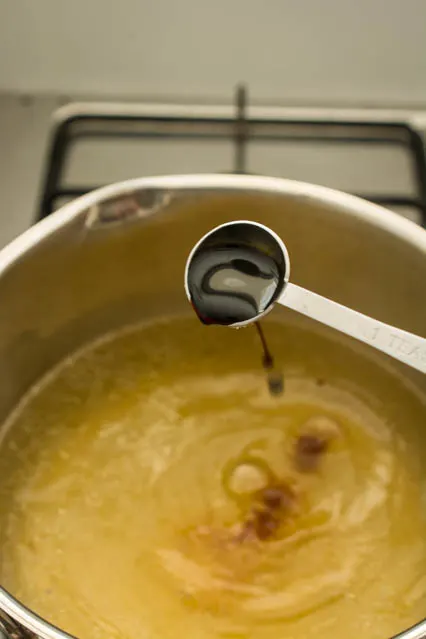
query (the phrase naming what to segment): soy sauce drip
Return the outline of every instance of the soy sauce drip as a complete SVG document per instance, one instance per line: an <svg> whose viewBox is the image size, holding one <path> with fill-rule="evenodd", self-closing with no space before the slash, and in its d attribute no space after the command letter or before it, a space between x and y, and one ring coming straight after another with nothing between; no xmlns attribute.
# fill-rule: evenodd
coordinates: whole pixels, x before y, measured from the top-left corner
<svg viewBox="0 0 426 639"><path fill-rule="evenodd" d="M279 395L283 393L284 389L284 378L282 372L276 368L274 358L268 346L264 332L261 324L258 320L255 324L256 331L260 339L263 351L262 365L266 373L268 388L271 395Z"/></svg>
<svg viewBox="0 0 426 639"><path fill-rule="evenodd" d="M273 255L264 252L256 246L226 241L205 245L199 248L192 258L187 275L187 281L192 305L201 322L208 325L215 324L226 326L238 325L253 321L260 339L263 351L262 366L266 372L269 391L273 396L283 393L283 375L276 369L273 357L269 348L262 328L257 318L266 311L276 298L280 291L280 284L283 278L282 266Z"/></svg>

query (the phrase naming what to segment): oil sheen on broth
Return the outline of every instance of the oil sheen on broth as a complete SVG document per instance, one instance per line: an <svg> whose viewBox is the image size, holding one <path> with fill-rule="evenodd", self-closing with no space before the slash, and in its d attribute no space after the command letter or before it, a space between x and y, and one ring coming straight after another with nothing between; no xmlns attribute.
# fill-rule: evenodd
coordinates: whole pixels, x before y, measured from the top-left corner
<svg viewBox="0 0 426 639"><path fill-rule="evenodd" d="M26 605L80 639L219 639L294 639L338 637L384 639L421 620L426 608L426 531L425 502L426 458L425 400L406 386L403 379L341 345L315 333L267 321L268 336L277 358L285 364L286 389L283 395L270 396L258 363L258 343L254 329L238 331L202 327L194 317L137 327L105 339L65 362L25 399L9 420L10 427L0 449L2 480L0 491L0 575L2 584Z"/></svg>

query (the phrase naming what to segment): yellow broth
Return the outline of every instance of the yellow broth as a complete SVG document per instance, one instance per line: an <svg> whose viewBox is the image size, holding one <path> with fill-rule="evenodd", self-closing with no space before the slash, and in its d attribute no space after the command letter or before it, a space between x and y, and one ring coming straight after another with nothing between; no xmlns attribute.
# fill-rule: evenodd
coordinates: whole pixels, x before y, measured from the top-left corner
<svg viewBox="0 0 426 639"><path fill-rule="evenodd" d="M401 377L338 342L312 332L266 320L265 327L273 353L285 372L285 394L270 397L260 363L260 351L254 329L235 330L200 326L196 319L183 318L133 328L106 338L67 360L27 396L10 418L0 452L0 576L2 585L39 615L82 639L280 639L327 639L331 637L384 639L423 619L426 608L426 402ZM295 501L270 539L262 540L240 533L252 510L252 492L236 493L229 485L237 468L254 467L290 489ZM317 468L301 473L295 466L294 445L309 420L317 416L331 420L337 430Z"/></svg>

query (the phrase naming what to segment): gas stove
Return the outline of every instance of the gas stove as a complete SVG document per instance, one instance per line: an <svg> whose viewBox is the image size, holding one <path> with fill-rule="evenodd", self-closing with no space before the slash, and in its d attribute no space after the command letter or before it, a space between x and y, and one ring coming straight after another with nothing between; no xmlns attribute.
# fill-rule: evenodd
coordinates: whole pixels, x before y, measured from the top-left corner
<svg viewBox="0 0 426 639"><path fill-rule="evenodd" d="M225 106L162 104L102 103L74 103L61 108L56 114L46 166L37 218L42 219L65 203L89 191L113 182L146 175L223 172L271 175L316 183L349 192L394 210L426 227L426 158L422 127L415 113L389 110L286 108L249 105L246 87L237 87L234 104Z"/></svg>

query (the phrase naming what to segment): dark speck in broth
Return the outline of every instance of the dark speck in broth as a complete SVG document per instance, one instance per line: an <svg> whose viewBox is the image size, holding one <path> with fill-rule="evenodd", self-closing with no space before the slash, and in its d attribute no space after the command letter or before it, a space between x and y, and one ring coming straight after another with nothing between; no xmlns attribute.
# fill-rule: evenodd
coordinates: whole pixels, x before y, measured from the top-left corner
<svg viewBox="0 0 426 639"><path fill-rule="evenodd" d="M321 457L327 450L329 442L327 438L314 434L303 434L296 440L295 451L295 464L298 470L302 472L308 472L317 470Z"/></svg>

